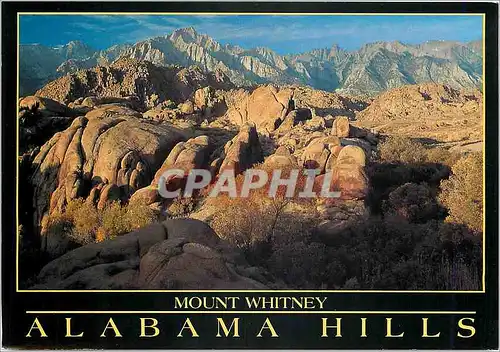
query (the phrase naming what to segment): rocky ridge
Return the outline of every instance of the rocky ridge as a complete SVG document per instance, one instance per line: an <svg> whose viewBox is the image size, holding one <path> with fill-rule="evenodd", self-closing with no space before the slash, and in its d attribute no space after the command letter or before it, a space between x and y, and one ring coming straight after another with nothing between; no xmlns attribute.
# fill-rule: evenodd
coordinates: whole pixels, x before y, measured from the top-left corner
<svg viewBox="0 0 500 352"><path fill-rule="evenodd" d="M245 49L228 44L224 45L190 27L176 30L168 35L152 38L133 44L116 45L103 51L93 51L80 42L74 42L59 48L49 48L38 45L24 45L20 46L21 66L21 94L30 93L48 81L62 75L98 65L109 65L118 58L128 58L151 62L159 66L174 65L187 66L196 65L206 72L221 71L230 78L233 83L239 86L246 86L267 83L308 85L315 88L330 91L337 90L343 94L373 96L383 91L404 85L430 82L445 83L457 88L477 88L481 87L482 63L481 42L464 43L441 41L433 41L415 45L411 45L398 42L379 42L367 44L356 51L346 51L335 45L330 48L319 49L304 53L284 56L279 55L268 48Z"/></svg>
<svg viewBox="0 0 500 352"><path fill-rule="evenodd" d="M155 106L157 102L169 99L176 101L183 101L189 98L195 90L207 85L220 89L227 89L233 86L222 73L218 72L205 74L197 67L182 68L178 67L159 67L148 62L140 62L136 60L121 59L109 66L98 66L92 69L82 70L75 73L66 75L48 84L38 91L35 95L49 98L64 103L72 102L78 98L96 96L100 98L107 97L124 97L135 96L141 104L138 108L143 110Z"/></svg>

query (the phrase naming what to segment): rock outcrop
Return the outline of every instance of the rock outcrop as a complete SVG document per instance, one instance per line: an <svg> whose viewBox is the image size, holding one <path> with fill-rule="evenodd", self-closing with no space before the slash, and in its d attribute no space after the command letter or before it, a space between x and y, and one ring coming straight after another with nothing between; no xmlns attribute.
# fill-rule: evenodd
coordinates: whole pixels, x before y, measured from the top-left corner
<svg viewBox="0 0 500 352"><path fill-rule="evenodd" d="M22 98L19 102L19 111L26 111L34 115L39 115L43 117L64 116L76 116L75 111L67 106L56 101L51 99L37 96L29 96Z"/></svg>
<svg viewBox="0 0 500 352"><path fill-rule="evenodd" d="M298 163L296 159L285 146L278 147L274 153L265 159L264 166L274 169L284 169L298 166Z"/></svg>
<svg viewBox="0 0 500 352"><path fill-rule="evenodd" d="M348 118L344 116L338 116L333 122L332 131L331 129L331 134L340 138L344 138L349 137L350 131L350 126Z"/></svg>
<svg viewBox="0 0 500 352"><path fill-rule="evenodd" d="M355 146L345 146L340 151L337 157L333 171L332 180L333 188L341 191L341 198L346 199L363 199L367 194L369 185L367 176L364 168L366 163L366 155L362 148Z"/></svg>
<svg viewBox="0 0 500 352"><path fill-rule="evenodd" d="M223 243L209 226L200 221L192 219L174 219L151 225L115 239L87 245L71 251L44 266L38 276L34 289L267 289L266 285L251 277L256 270L247 263L239 252Z"/></svg>
<svg viewBox="0 0 500 352"><path fill-rule="evenodd" d="M311 169L318 169L322 174L325 170L327 165L333 151L336 146L337 148L340 144L339 138L333 136L324 137L318 138L313 139L304 150L300 158L301 164L304 168Z"/></svg>
<svg viewBox="0 0 500 352"><path fill-rule="evenodd" d="M42 145L56 133L67 128L75 117L79 115L79 111L70 108L56 101L50 99L33 96L28 96L19 100L19 112L18 116L19 126L20 150L24 152L32 148L38 147Z"/></svg>
<svg viewBox="0 0 500 352"><path fill-rule="evenodd" d="M392 135L396 134L414 138L422 138L430 141L451 142L464 141L475 142L483 139L482 130L482 114L483 98L481 92L477 90L459 90L446 85L434 84L425 84L421 85L411 85L402 87L385 92L377 97L368 108L358 114L356 125L370 129L374 129L380 133Z"/></svg>
<svg viewBox="0 0 500 352"><path fill-rule="evenodd" d="M197 89L207 86L211 86L217 89L228 89L233 87L230 81L220 72L210 73L203 73L198 67L194 66L188 68L172 67L159 67L147 61L139 61L132 59L121 59L109 66L98 66L94 68L71 73L51 82L35 93L37 96L50 98L63 103L74 102L77 98L93 96L100 98L109 97L117 98L135 96L140 103L140 107L143 112L159 103L168 99L181 103L191 97Z"/></svg>
<svg viewBox="0 0 500 352"><path fill-rule="evenodd" d="M216 167L216 169L220 169L221 173L224 170L234 170L235 174L241 173L255 164L263 161L263 156L261 147L255 125L252 123L247 123L241 127L239 133L230 141L224 146L224 152L215 163L216 164L220 162L220 167Z"/></svg>
<svg viewBox="0 0 500 352"><path fill-rule="evenodd" d="M289 112L293 92L290 88L280 89L270 85L266 86L261 86L250 92L242 89L237 91L232 91L225 94L225 99L228 109L225 117L231 122L237 125L242 125L248 122L254 123L258 129L273 131L279 126Z"/></svg>
<svg viewBox="0 0 500 352"><path fill-rule="evenodd" d="M141 202L142 204L149 205L160 200L160 196L158 192L159 183L163 174L169 170L183 170L183 175L172 175L166 181L165 187L169 191L181 190L181 194L186 184L187 178L191 171L195 169L209 169L209 157L212 147L208 136L199 136L184 142L180 142L176 144L155 174L151 184L146 188L138 190L131 198L131 202Z"/></svg>
<svg viewBox="0 0 500 352"><path fill-rule="evenodd" d="M176 143L188 139L189 134L169 124L156 124L128 115L116 115L109 116L77 117L66 130L57 133L43 146L33 161L33 204L35 209L34 222L36 227L41 225L43 216L55 211L61 212L72 198L92 196L101 207L109 200L115 199L118 192L125 199L136 190L150 184L155 173Z"/></svg>

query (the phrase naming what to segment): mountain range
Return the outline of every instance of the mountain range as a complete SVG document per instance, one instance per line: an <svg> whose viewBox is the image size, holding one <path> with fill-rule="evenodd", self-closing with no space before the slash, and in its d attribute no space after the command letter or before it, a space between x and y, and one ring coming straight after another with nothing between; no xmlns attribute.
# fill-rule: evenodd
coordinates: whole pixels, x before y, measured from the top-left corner
<svg viewBox="0 0 500 352"><path fill-rule="evenodd" d="M48 82L66 74L100 65L105 67L120 58L125 58L148 61L160 66L180 65L185 66L197 65L205 72L222 71L237 86L249 86L266 83L307 85L317 89L359 96L373 96L389 89L405 85L430 82L447 84L455 88L480 88L482 81L482 42L478 41L464 43L448 41L429 41L415 46L398 42L378 42L367 44L355 51L347 51L335 45L331 47L298 54L280 55L268 48L261 47L246 49L233 45L220 43L207 35L198 33L193 27L177 29L170 34L149 39L132 44L118 44L104 50L95 50L80 41L73 41L63 46L49 47L38 44L20 44L20 95L27 95L32 93Z"/></svg>

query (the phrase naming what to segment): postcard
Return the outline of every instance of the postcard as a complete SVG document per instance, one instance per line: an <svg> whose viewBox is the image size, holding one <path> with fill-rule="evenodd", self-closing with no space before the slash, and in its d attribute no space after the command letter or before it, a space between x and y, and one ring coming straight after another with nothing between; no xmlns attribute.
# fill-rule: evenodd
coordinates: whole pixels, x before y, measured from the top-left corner
<svg viewBox="0 0 500 352"><path fill-rule="evenodd" d="M209 349L498 349L498 4L485 2L461 3L232 3L188 2L142 3L3 2L2 107L2 304L3 348L16 349Z"/></svg>

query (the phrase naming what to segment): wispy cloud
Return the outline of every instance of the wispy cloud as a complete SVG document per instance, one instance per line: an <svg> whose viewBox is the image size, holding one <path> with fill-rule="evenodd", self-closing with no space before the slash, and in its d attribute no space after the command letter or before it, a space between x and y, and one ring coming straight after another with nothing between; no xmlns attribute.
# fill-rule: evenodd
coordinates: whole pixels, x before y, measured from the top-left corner
<svg viewBox="0 0 500 352"><path fill-rule="evenodd" d="M377 41L399 41L413 43L431 40L455 40L464 41L480 39L481 31L481 18L468 16L356 16L284 16L280 15L264 16L243 15L229 16L207 14L190 16L144 15L104 15L94 16L86 15L64 16L24 16L21 20L21 38L23 43L39 42L51 45L64 43L77 37L98 48L105 48L114 44L135 42L158 36L164 36L181 27L193 26L198 32L207 34L224 44L229 43L246 48L266 46L280 53L289 53L337 44L347 49L355 49L367 43ZM54 32L54 22L61 31Z"/></svg>

